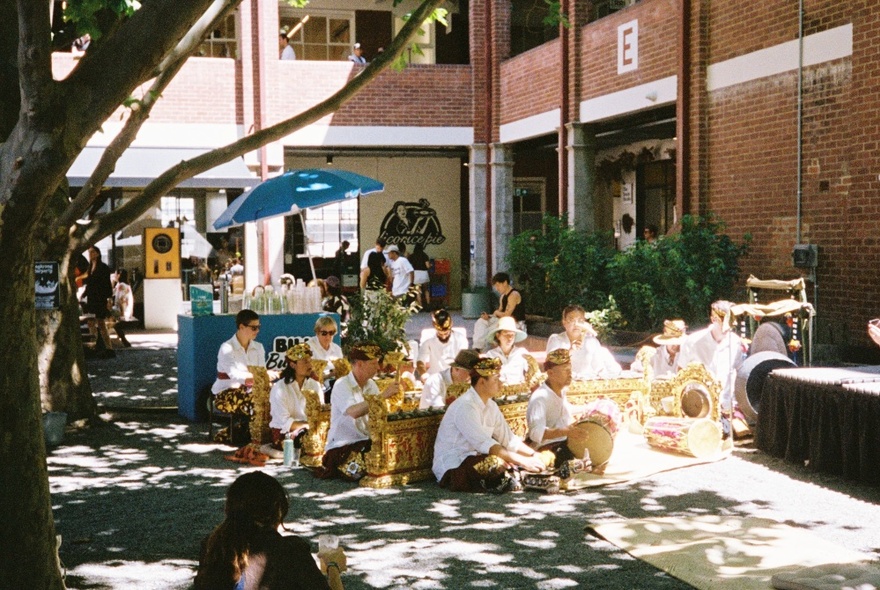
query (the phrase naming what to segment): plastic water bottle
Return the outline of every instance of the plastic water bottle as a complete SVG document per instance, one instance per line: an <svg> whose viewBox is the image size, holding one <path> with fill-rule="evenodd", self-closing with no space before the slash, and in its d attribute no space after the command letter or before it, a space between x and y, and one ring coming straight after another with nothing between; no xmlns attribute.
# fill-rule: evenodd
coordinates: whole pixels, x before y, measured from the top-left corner
<svg viewBox="0 0 880 590"><path fill-rule="evenodd" d="M283 463L285 467L292 467L294 460L294 441L286 437L283 442Z"/></svg>

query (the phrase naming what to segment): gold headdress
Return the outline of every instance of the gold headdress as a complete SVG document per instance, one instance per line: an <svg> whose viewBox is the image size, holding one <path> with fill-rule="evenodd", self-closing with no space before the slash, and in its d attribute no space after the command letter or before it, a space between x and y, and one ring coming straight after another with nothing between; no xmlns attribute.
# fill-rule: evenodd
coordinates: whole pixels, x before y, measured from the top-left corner
<svg viewBox="0 0 880 590"><path fill-rule="evenodd" d="M308 343L299 343L288 348L285 356L288 361L293 362L304 359L309 359L314 356Z"/></svg>
<svg viewBox="0 0 880 590"><path fill-rule="evenodd" d="M500 359L494 358L482 358L474 365L472 370L482 377L490 377L494 375L500 374L502 363Z"/></svg>

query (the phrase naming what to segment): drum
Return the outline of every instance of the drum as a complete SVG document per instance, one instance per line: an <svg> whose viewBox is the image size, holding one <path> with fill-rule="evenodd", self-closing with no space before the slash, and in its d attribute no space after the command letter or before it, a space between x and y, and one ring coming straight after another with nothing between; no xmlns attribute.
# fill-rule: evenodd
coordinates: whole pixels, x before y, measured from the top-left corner
<svg viewBox="0 0 880 590"><path fill-rule="evenodd" d="M710 457L721 448L722 432L718 423L708 419L700 419L665 417L655 417L647 420L644 426L644 434L649 445L664 450L688 455L699 458Z"/></svg>
<svg viewBox="0 0 880 590"><path fill-rule="evenodd" d="M614 439L619 429L621 418L620 411L615 401L607 399L599 399L587 404L586 408L581 420L572 426L580 435L570 436L567 442L567 446L577 459L583 459L585 450L589 451L589 456L593 465L598 467L607 462L612 454Z"/></svg>
<svg viewBox="0 0 880 590"><path fill-rule="evenodd" d="M786 355L770 351L763 351L749 356L737 371L734 387L734 393L736 401L748 424L752 425L756 424L761 398L761 394L765 380L772 371L779 368L790 368L798 366Z"/></svg>
<svg viewBox="0 0 880 590"><path fill-rule="evenodd" d="M710 418L715 417L712 412L716 410L711 394L703 384L697 383L688 383L682 390L679 397L681 416L687 418Z"/></svg>

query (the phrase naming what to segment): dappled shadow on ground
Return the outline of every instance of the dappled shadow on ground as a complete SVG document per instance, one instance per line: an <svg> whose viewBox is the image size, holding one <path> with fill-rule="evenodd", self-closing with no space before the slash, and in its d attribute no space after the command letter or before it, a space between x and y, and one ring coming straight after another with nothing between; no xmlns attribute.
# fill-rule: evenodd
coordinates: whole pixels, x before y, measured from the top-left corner
<svg viewBox="0 0 880 590"><path fill-rule="evenodd" d="M800 515L790 509L792 492L776 489L789 480L737 458L660 475L640 482L553 496L525 493L500 496L452 494L429 482L385 490L359 488L343 482L315 480L307 470L270 465L263 469L279 478L290 494L289 530L310 540L327 531L338 535L349 556L350 572L344 577L347 589L362 588L688 588L687 585L626 554L609 543L585 534L584 525L611 519L669 515L757 515L788 522L794 526L824 527L846 544L862 538L880 522L876 507L842 527L824 510ZM48 460L57 528L64 539L61 552L70 588L189 588L201 539L221 520L224 491L237 476L249 469L222 459L232 449L208 443L205 425L187 423L172 415L121 414L105 425L68 435L63 445L53 450ZM830 511L846 505L844 497L821 501ZM829 492L814 489L799 499L810 503L812 494ZM862 541L870 548L873 537Z"/></svg>

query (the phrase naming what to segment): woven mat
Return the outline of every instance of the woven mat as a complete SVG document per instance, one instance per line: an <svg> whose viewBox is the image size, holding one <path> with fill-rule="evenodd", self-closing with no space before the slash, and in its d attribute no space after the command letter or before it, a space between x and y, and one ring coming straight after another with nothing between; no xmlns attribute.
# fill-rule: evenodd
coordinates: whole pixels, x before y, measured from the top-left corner
<svg viewBox="0 0 880 590"><path fill-rule="evenodd" d="M738 590L766 589L771 587L771 578L774 574L796 571L802 568L831 563L853 563L873 560L870 555L849 550L824 540L805 529L794 528L768 519L745 517L698 516L688 518L670 517L624 520L587 525L587 531L610 542L636 557L699 589Z"/></svg>
<svg viewBox="0 0 880 590"><path fill-rule="evenodd" d="M657 473L718 461L729 456L731 450L721 451L711 457L697 458L682 454L662 451L649 446L642 435L633 434L624 429L617 435L608 465L603 475L588 473L574 475L568 489L579 489L587 487L594 487L639 480Z"/></svg>

